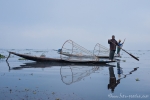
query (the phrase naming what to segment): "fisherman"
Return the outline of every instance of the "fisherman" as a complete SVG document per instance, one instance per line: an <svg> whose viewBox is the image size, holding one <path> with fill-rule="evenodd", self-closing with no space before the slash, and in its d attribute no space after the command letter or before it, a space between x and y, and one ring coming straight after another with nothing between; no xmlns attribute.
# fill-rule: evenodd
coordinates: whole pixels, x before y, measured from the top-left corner
<svg viewBox="0 0 150 100"><path fill-rule="evenodd" d="M119 40L117 49L117 53L120 58L121 56L120 55L120 51L125 41L125 39L123 43L121 43L121 40Z"/></svg>
<svg viewBox="0 0 150 100"><path fill-rule="evenodd" d="M109 58L112 62L113 61L115 52L116 50L116 44L118 47L118 43L115 39L115 37L116 36L112 35L112 39L110 39L108 40L108 44L110 44L110 49Z"/></svg>

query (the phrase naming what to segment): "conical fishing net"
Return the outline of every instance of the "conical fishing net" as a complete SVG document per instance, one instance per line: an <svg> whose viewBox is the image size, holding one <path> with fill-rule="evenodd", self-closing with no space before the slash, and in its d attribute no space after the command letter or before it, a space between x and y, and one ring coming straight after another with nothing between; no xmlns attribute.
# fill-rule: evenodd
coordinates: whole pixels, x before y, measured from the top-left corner
<svg viewBox="0 0 150 100"><path fill-rule="evenodd" d="M109 54L110 50L102 45L98 43L97 43L94 48L93 53L95 55L101 57L105 57L103 56L107 57L108 56L109 58ZM117 54L114 55L117 56Z"/></svg>
<svg viewBox="0 0 150 100"><path fill-rule="evenodd" d="M80 62L85 61L96 61L99 59L94 55L93 54L93 53L79 45L71 40L67 40L63 45L60 53L60 58L63 60L72 61L76 61Z"/></svg>
<svg viewBox="0 0 150 100"><path fill-rule="evenodd" d="M109 54L110 50L107 48L98 43L97 43L94 48L93 53L97 56L109 56Z"/></svg>

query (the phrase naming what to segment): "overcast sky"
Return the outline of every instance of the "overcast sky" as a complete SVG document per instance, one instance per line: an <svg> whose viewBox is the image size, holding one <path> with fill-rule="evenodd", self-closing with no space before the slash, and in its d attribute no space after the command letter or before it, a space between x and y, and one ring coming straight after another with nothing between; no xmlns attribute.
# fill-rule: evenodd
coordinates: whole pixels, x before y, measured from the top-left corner
<svg viewBox="0 0 150 100"><path fill-rule="evenodd" d="M112 35L115 35L116 39L117 40L126 38L126 41L124 45L124 49L129 50L150 50L150 0L0 0L0 48L9 49L56 49L60 48L66 40L70 39L74 41L84 47L88 49L93 49L96 43L99 43L107 47L109 47L107 40L110 39Z"/></svg>

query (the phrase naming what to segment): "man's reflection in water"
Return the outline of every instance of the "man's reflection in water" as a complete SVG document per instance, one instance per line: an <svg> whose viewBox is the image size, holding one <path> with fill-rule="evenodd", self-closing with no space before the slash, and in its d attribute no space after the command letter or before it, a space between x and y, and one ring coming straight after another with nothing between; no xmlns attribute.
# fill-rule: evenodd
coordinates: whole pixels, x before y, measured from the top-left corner
<svg viewBox="0 0 150 100"><path fill-rule="evenodd" d="M113 94L115 88L120 82L120 80L126 78L126 76L132 74L132 72L136 71L139 67L137 67L130 71L129 74L125 74L124 76L122 68L120 66L120 61L118 61L117 64L117 69L118 79L117 81L114 73L114 68L113 67L109 67L109 71L110 79L109 80L108 89L112 89L111 90ZM121 73L123 75L121 78Z"/></svg>
<svg viewBox="0 0 150 100"><path fill-rule="evenodd" d="M118 78L122 77L121 76L122 73L123 75L123 71L121 67L120 66L120 61L117 61L117 70Z"/></svg>
<svg viewBox="0 0 150 100"><path fill-rule="evenodd" d="M120 83L120 79L119 78L116 82L116 78L114 72L114 68L113 67L109 67L109 73L110 77L109 80L108 89L111 89L112 93L113 93L116 86Z"/></svg>

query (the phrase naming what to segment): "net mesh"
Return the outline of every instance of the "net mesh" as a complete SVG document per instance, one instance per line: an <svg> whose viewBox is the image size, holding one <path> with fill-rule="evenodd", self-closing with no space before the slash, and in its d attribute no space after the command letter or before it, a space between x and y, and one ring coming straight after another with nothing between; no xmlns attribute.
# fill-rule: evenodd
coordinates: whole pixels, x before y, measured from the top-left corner
<svg viewBox="0 0 150 100"><path fill-rule="evenodd" d="M109 57L110 50L104 46L98 43L97 43L94 48L93 53L94 55L102 57L103 56L108 56ZM117 54L114 55L117 56Z"/></svg>
<svg viewBox="0 0 150 100"><path fill-rule="evenodd" d="M67 40L63 45L61 49L60 58L64 60L73 61L79 61L77 62L81 61L79 62L86 61L96 61L99 59L94 55L93 54L93 53L83 47L79 45L73 41L71 40Z"/></svg>

